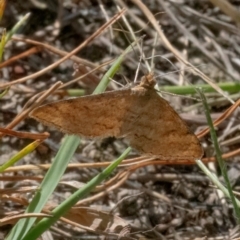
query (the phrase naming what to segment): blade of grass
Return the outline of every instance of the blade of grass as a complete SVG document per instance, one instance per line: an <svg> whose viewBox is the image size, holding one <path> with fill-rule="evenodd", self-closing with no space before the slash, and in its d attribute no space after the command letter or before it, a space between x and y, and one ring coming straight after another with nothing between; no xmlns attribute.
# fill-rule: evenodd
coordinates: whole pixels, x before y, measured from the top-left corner
<svg viewBox="0 0 240 240"><path fill-rule="evenodd" d="M118 57L111 67L103 77L101 81L93 93L94 94L100 93L106 90L107 87L109 83L111 78L112 78L119 68L126 54L130 52L133 48L135 45L137 41L135 42L134 42Z"/></svg>
<svg viewBox="0 0 240 240"><path fill-rule="evenodd" d="M13 165L20 160L25 156L27 155L36 149L42 142L42 141L37 140L33 142L24 148L16 154L8 161L7 162L0 166L0 173L4 172L4 170Z"/></svg>
<svg viewBox="0 0 240 240"><path fill-rule="evenodd" d="M39 188L39 191L35 195L33 199L24 213L35 213L40 212L46 203L52 193L56 187L66 168L76 149L79 145L80 139L75 136L67 136L64 142L60 148L53 162L51 167L48 171L43 180ZM36 219L37 218L28 218L19 220L10 233L6 239L11 240L19 240L23 238L27 233L32 226Z"/></svg>
<svg viewBox="0 0 240 240"><path fill-rule="evenodd" d="M195 94L196 92L196 87L199 88L203 89L204 93L212 93L216 92L210 85L206 84L200 84L196 85L178 86L160 86L158 90L163 91L171 93L183 95L190 94ZM217 84L215 84L219 87L224 91L226 91L231 94L234 93L236 93L240 91L240 84L231 82L226 82ZM68 89L67 91L70 96L80 96L84 95L84 90L72 89Z"/></svg>
<svg viewBox="0 0 240 240"><path fill-rule="evenodd" d="M111 174L114 169L118 166L123 159L120 156L120 158L115 161L117 162L114 162L105 170L91 181L86 186L75 193L68 199L56 209L52 212L54 216L53 218L46 218L44 219L36 225L35 230L31 230L31 234L27 234L25 239L24 240L30 239L34 235L38 236L38 234L43 232L53 224L57 219L61 217L61 215L71 208L75 203L81 199L86 195L89 194L92 189L98 184ZM108 71L103 77L101 81L93 93L93 94L97 94L103 92L107 87L111 79L117 71L125 55L130 51L131 51L135 43L134 43L126 49L116 60ZM125 150L121 156L125 156L130 152L131 148L129 148Z"/></svg>
<svg viewBox="0 0 240 240"><path fill-rule="evenodd" d="M219 180L217 176L213 173L209 171L209 170L201 160L196 160L197 165L201 168L201 169L211 180L224 194L226 197L230 198L230 195L228 190ZM240 202L237 198L236 201L237 204L239 208L240 206Z"/></svg>
<svg viewBox="0 0 240 240"><path fill-rule="evenodd" d="M80 138L76 136L68 136L60 147L59 151L56 156L50 169L46 174L44 179L40 186L41 192L40 199L38 195L38 201L39 202L35 201L35 196L26 211L28 213L30 212L35 213L40 212L44 206L57 185L74 153L80 142ZM32 218L28 219L21 219L14 227L10 233L7 240L18 240L23 238L28 232L34 223L37 218ZM124 57L128 52L132 50L132 46L129 46L118 58L113 64L112 66L105 75L94 92L95 94L102 92L106 89L111 77L115 74L119 67ZM31 205L36 204L33 206ZM31 209L31 211L28 210Z"/></svg>
<svg viewBox="0 0 240 240"><path fill-rule="evenodd" d="M4 48L6 43L6 30L4 29L2 33L0 45L0 61L2 61L2 57L4 52Z"/></svg>
<svg viewBox="0 0 240 240"><path fill-rule="evenodd" d="M212 92L216 92L216 90L214 88L207 84L200 84L196 85L180 86L160 86L160 90L172 93L179 94L195 94L196 92L196 87L199 88L204 89L202 90L206 93ZM225 82L223 83L215 84L219 87L224 91L226 91L230 93L235 93L240 91L240 84L238 83L229 82Z"/></svg>
<svg viewBox="0 0 240 240"><path fill-rule="evenodd" d="M222 154L219 146L216 134L211 117L209 108L206 98L201 89L197 88L197 90L201 97L203 104L205 112L206 117L207 119L208 125L210 129L211 138L216 152L216 158L220 167L225 183L229 193L230 198L232 202L237 219L238 223L240 223L240 209L237 204L235 197L233 193L232 187L227 174L227 171L225 163L222 158Z"/></svg>
<svg viewBox="0 0 240 240"><path fill-rule="evenodd" d="M15 33L18 32L21 27L25 24L28 19L30 15L30 13L28 13L19 21L18 21L16 25L7 33L6 38L6 42L8 42Z"/></svg>
<svg viewBox="0 0 240 240"><path fill-rule="evenodd" d="M30 15L30 13L28 13L6 34L6 32L5 28L2 34L0 45L0 61L2 61L2 57L4 50L5 44L11 39L12 35L16 33L20 28L21 26L25 24ZM7 1L3 0L0 3L0 19L1 19L3 12L5 8L6 2Z"/></svg>
<svg viewBox="0 0 240 240"><path fill-rule="evenodd" d="M73 96L77 97L82 96L86 94L86 91L82 89L70 89L66 90L68 95L73 97Z"/></svg>
<svg viewBox="0 0 240 240"><path fill-rule="evenodd" d="M8 93L9 89L10 88L6 88L1 94L0 92L0 99L6 95Z"/></svg>
<svg viewBox="0 0 240 240"><path fill-rule="evenodd" d="M130 146L127 150L125 150L123 154L104 170L83 187L77 191L73 194L56 208L50 213L52 213L52 217L50 218L46 218L42 219L39 223L37 223L35 227L31 229L28 233L23 239L24 240L29 240L36 239L61 217L62 216L73 206L81 199L85 197L87 195L99 184L110 175L128 154L131 150Z"/></svg>

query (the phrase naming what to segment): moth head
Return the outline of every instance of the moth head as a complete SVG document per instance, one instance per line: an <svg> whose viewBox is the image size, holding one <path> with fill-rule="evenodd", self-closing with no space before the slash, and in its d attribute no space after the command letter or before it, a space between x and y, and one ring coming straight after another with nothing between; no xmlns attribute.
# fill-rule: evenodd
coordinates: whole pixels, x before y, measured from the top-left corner
<svg viewBox="0 0 240 240"><path fill-rule="evenodd" d="M146 75L141 78L141 81L139 86L146 88L151 88L153 89L156 84L156 81L153 75L154 74L149 73L151 74Z"/></svg>

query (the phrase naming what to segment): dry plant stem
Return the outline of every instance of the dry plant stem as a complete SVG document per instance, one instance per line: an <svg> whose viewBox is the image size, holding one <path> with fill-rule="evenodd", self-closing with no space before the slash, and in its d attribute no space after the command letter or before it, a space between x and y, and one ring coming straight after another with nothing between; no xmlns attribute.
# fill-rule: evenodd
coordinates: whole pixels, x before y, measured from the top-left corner
<svg viewBox="0 0 240 240"><path fill-rule="evenodd" d="M115 179L116 182L113 186L112 184L110 185L111 180L110 180L105 184L110 186L106 188L102 188L98 187L97 190L101 192L93 196L83 200L79 201L77 205L75 206L79 206L84 204L88 204L95 200L96 200L103 197L104 196L109 192L120 187L121 185L125 183L128 178L129 180L130 175L134 172L130 172L127 170L123 170L118 174L118 178ZM167 198L161 195L147 190L143 188L142 190L145 191L149 194L156 197L156 196L161 199L168 203L170 203L170 200Z"/></svg>
<svg viewBox="0 0 240 240"><path fill-rule="evenodd" d="M131 174L131 173L135 172L138 168L142 168L142 167L154 164L154 165L157 164L157 165L162 164L162 161L148 161L150 162L146 162L143 164L135 165L129 168L124 170L114 177L107 182L106 185L108 185L112 183L117 181L123 183L124 179L126 180Z"/></svg>
<svg viewBox="0 0 240 240"><path fill-rule="evenodd" d="M7 0L1 0L0 3L0 20L1 20L6 6Z"/></svg>
<svg viewBox="0 0 240 240"><path fill-rule="evenodd" d="M57 82L57 83L53 85L50 89L43 94L37 101L33 103L31 107L25 109L24 107L23 110L19 115L18 115L14 118L12 122L8 124L5 128L8 129L12 129L14 127L26 117L29 113L30 112L36 107L40 105L46 98L48 96L57 89L61 86L62 83L61 82ZM0 137L1 137L5 135L0 133Z"/></svg>
<svg viewBox="0 0 240 240"><path fill-rule="evenodd" d="M224 65L224 68L222 69L227 69L230 74L231 72L231 77L232 77L234 81L237 77L238 79L238 76L234 75L234 69L228 56L224 50L222 48L213 38L206 37L209 42L211 42L211 43L218 53L220 57L221 58ZM205 29L205 27L202 28Z"/></svg>
<svg viewBox="0 0 240 240"><path fill-rule="evenodd" d="M9 129L1 128L0 126L0 132L6 135L12 136L20 138L25 138L32 139L36 140L35 139L43 140L49 137L50 135L50 134L46 132L42 134L37 134L26 132L22 132L14 131Z"/></svg>
<svg viewBox="0 0 240 240"><path fill-rule="evenodd" d="M143 60L148 70L148 72L151 72L151 69L147 61L146 62L146 57L144 51L143 53L142 48L137 40L137 39L131 26L127 20L125 16L122 17L124 18L122 18L126 26L130 32L131 34L132 40L135 41L140 53L141 53L141 57ZM121 10L119 6L118 8L119 12ZM137 76L137 71L136 74Z"/></svg>
<svg viewBox="0 0 240 240"><path fill-rule="evenodd" d="M104 9L104 5L101 0L98 0L98 3L100 8L103 13L103 14L105 17L106 21L109 21L109 17L107 12L105 8ZM114 35L112 26L109 27L110 37L112 41L114 39ZM111 48L112 44L110 47ZM111 49L110 50L111 53ZM124 18L124 15L123 16Z"/></svg>
<svg viewBox="0 0 240 240"><path fill-rule="evenodd" d="M166 5L162 0L159 0L159 1L162 6L164 10L169 15L176 25L178 29L180 29L189 40L206 56L209 60L213 62L216 66L234 79L235 79L235 77L232 73L231 75L231 71L226 71L226 67L225 69L222 64L218 61L208 52L194 35L185 28L183 24L181 24L175 16L169 9Z"/></svg>
<svg viewBox="0 0 240 240"><path fill-rule="evenodd" d="M146 159L146 156L140 156L138 157L132 158L124 160L123 161L119 166L124 166L122 164L123 162L127 164L128 163L135 163L137 161L138 162Z"/></svg>
<svg viewBox="0 0 240 240"><path fill-rule="evenodd" d="M220 117L213 122L215 128L217 126L232 114L236 109L236 108L240 106L240 99L238 100L236 101L238 102L236 102L222 114L221 115ZM208 133L209 133L210 129L208 128L207 128L203 130L197 134L197 137L200 138L204 136Z"/></svg>
<svg viewBox="0 0 240 240"><path fill-rule="evenodd" d="M154 70L155 68L155 62L154 57L156 54L156 47L158 40L158 36L156 32L154 39L153 46L152 47L152 51L151 55L152 57L150 65L151 66L150 69ZM158 87L159 89L159 86Z"/></svg>
<svg viewBox="0 0 240 240"><path fill-rule="evenodd" d="M13 216L9 216L2 219L0 219L0 226L6 225L9 224L13 224L18 220L24 218L37 217L41 219L42 218L46 217L50 217L53 215L41 213L25 213L23 214L18 214Z"/></svg>
<svg viewBox="0 0 240 240"><path fill-rule="evenodd" d="M11 202L19 204L24 206L28 206L29 202L25 199L23 198L15 197L5 194L3 194L1 198L2 203L4 201L8 202L12 201Z"/></svg>
<svg viewBox="0 0 240 240"><path fill-rule="evenodd" d="M31 165L24 165L20 166L10 167L4 171L5 173L10 172L28 171L37 170L48 170L51 166L53 164L47 164L33 165L29 164ZM72 169L81 168L79 169L86 168L100 168L108 166L112 162L104 162L100 163L90 163L70 164L68 165L68 169Z"/></svg>
<svg viewBox="0 0 240 240"><path fill-rule="evenodd" d="M198 69L190 63L184 59L184 58L181 54L177 49L173 47L164 34L161 29L157 21L154 16L144 4L139 0L130 0L139 7L149 20L154 27L158 33L161 39L165 45L174 55L177 59L183 62L186 66L190 68L193 73L199 76L215 89L218 92L222 95L232 103L234 103L234 101L227 96L222 90L222 89L217 86L211 79Z"/></svg>
<svg viewBox="0 0 240 240"><path fill-rule="evenodd" d="M40 76L44 73L51 70L56 67L60 64L74 55L78 52L83 48L88 45L91 41L101 34L106 28L115 22L124 14L125 10L120 11L122 12L116 14L110 21L106 23L102 26L86 40L76 48L64 57L52 64L44 69L39 71L34 74L32 74L32 78L35 78ZM16 84L24 82L29 79L29 77L26 77L16 80L11 81L13 82L2 84L0 85L0 89L2 89Z"/></svg>
<svg viewBox="0 0 240 240"><path fill-rule="evenodd" d="M53 226L50 227L52 228L50 228L52 232L54 232L60 236L61 236L62 239L70 239L72 238L72 234L68 232L67 233L65 229L60 229L59 226L56 226L56 228L53 224ZM45 234L43 234L42 237L43 238Z"/></svg>
<svg viewBox="0 0 240 240"><path fill-rule="evenodd" d="M120 165L126 168L127 166L127 168L133 165L135 166L139 165L138 166L146 162L152 161L153 160L157 160L153 157L143 157L145 158L138 157L140 158L128 159L131 161L126 160L128 161L124 162L125 163ZM170 160L163 159L166 160L168 162L173 162L177 161L176 159L172 160L168 159Z"/></svg>
<svg viewBox="0 0 240 240"><path fill-rule="evenodd" d="M239 27L240 24L240 13L237 9L236 7L232 6L230 2L225 0L208 0L213 4L221 9L224 13L230 17L236 22Z"/></svg>
<svg viewBox="0 0 240 240"><path fill-rule="evenodd" d="M1 174L0 179L0 181L22 181L28 179L28 180L32 180L40 182L42 181L43 177L29 176L8 176L4 175L2 176Z"/></svg>
<svg viewBox="0 0 240 240"><path fill-rule="evenodd" d="M185 160L179 161L174 161L146 159L145 161L138 165L136 169L137 169L144 166L151 165L190 165L195 164L195 161L187 161L189 160L183 161ZM39 170L47 170L50 168L51 164L40 164L38 165L27 165L10 167L4 171L5 173L10 172L28 171ZM77 169L92 168L99 168L106 167L112 163L110 162L103 162L99 163L81 163L69 164L68 166L68 170L70 169L74 169L79 168ZM240 154L240 149L238 149L233 151L226 153L222 155L222 158L226 160L226 159L231 158ZM119 165L120 168L134 166L139 163L138 158L133 158L135 159L128 159L132 161L132 162L131 166L128 162L126 165L124 160L121 165ZM202 162L206 163L210 162L214 162L216 161L215 157L210 157L212 158L204 158L203 157Z"/></svg>
<svg viewBox="0 0 240 240"><path fill-rule="evenodd" d="M2 191L2 188L0 192L1 194L5 194L9 195L15 193L23 193L21 194L25 193L34 192L37 190L37 186L33 187L19 187L3 189ZM25 201L25 204L24 201L22 201L22 204L28 205L28 201ZM6 197L5 199L7 201L8 201Z"/></svg>
<svg viewBox="0 0 240 240"><path fill-rule="evenodd" d="M41 101L40 103L39 101L37 106L34 105L34 107L40 106L42 102L51 94L56 90L59 90L64 88L72 84L77 82L83 78L84 78L90 74L98 70L104 66L110 64L110 63L115 60L111 60L107 62L98 66L90 71L87 72L87 73L64 84L63 84L60 82L55 83L49 90L41 92L37 94L28 101L23 108L23 110L28 108L31 104L31 103L35 101L35 99L41 99ZM42 97L39 97L40 96Z"/></svg>
<svg viewBox="0 0 240 240"><path fill-rule="evenodd" d="M126 174L127 170L123 170L123 171L118 172L116 175L109 180L107 181L102 185L100 185L96 187L96 191L104 191L109 187L119 182L119 179L123 178Z"/></svg>
<svg viewBox="0 0 240 240"><path fill-rule="evenodd" d="M201 21L202 22L209 25L209 23L214 25L216 27L220 29L223 29L237 35L239 35L240 33L236 27L231 24L221 21L215 18L204 15L199 12L198 12L191 8L184 6L186 7L179 9L184 11L186 8L187 12L188 12L198 17Z"/></svg>
<svg viewBox="0 0 240 240"><path fill-rule="evenodd" d="M71 56L73 57L69 58L77 63L83 64L92 68L94 68L85 74L70 81L62 85L59 89L61 89L71 85L79 81L87 76L92 73L98 70L99 71L103 72L101 68L102 68L107 65L111 64L114 60L110 60L98 66L84 59L82 59L76 56ZM64 56L68 54L68 53L55 48L44 43L40 43L32 40L26 39L16 38L15 36L15 39L18 39L28 43L34 44L38 44L55 53L59 54L60 56ZM33 77L32 75L28 75L29 79L32 79ZM2 63L5 64L5 63L6 62ZM1 67L1 63L0 65Z"/></svg>
<svg viewBox="0 0 240 240"><path fill-rule="evenodd" d="M2 63L0 63L0 69L7 66L12 64L18 60L22 59L34 54L39 52L41 49L38 47L32 47L32 48L26 51L11 58Z"/></svg>
<svg viewBox="0 0 240 240"><path fill-rule="evenodd" d="M137 31L134 32L138 32L143 30L147 32L151 37L154 37L155 35L155 31L154 31L150 28L148 27L149 23L149 22L147 23L136 15L133 11L129 10L128 11L128 15L129 15L131 20L139 26L140 26L141 29ZM121 0L117 0L117 2L122 8L126 8L127 10L128 6L124 3L125 2Z"/></svg>
<svg viewBox="0 0 240 240"><path fill-rule="evenodd" d="M60 220L65 223L68 224L72 225L74 227L82 229L86 231L101 235L104 235L110 237L110 236L114 238L112 239L117 239L118 235L118 234L113 233L109 233L95 229L85 226L70 220L64 217L61 217Z"/></svg>
<svg viewBox="0 0 240 240"><path fill-rule="evenodd" d="M209 182L209 178L206 176L198 174L200 175L198 175L190 173L189 174L185 173L177 174L179 173L153 173L155 174L149 173L142 173L140 174L135 174L129 178L133 181L136 181L144 184L145 183L151 181L172 181L170 182L176 181L180 182L183 181L187 181L203 183Z"/></svg>
<svg viewBox="0 0 240 240"><path fill-rule="evenodd" d="M115 176L111 179L105 183L105 185L98 186L96 189L98 191L104 190L104 192L101 192L91 197L84 200L82 200L78 203L79 205L86 204L100 198L109 192L119 187L128 179L130 175L138 169L149 165L164 165L164 164L168 165L170 164L174 165L179 164L193 164L196 162L188 162L190 161L182 162L169 161L155 160L149 159L149 161L148 162L140 163L140 165L138 161L134 162L132 167L128 167L120 172ZM43 167L43 165L37 167L32 165L33 166L22 166L9 168L6 172L10 172L11 170L19 172L18 171L22 170L47 169L51 165L46 163ZM71 164L67 167L70 168L70 167L74 169L79 168L83 168L87 167L96 168L96 164L92 164L88 166L86 165L88 164ZM107 163L99 163L100 167L107 166L111 163L105 162ZM209 160L214 161L215 161L215 158L212 158L208 159L203 159L202 162L209 162ZM40 181L42 180L37 178L34 180ZM228 154L225 154L221 157L223 157ZM238 155L240 151L238 149Z"/></svg>
<svg viewBox="0 0 240 240"><path fill-rule="evenodd" d="M155 198L157 198L162 201L163 201L168 204L171 205L172 203L171 199L170 199L164 195L152 190L142 187L141 186L140 191L141 191L148 194L149 195ZM138 188L139 187L135 188L138 189Z"/></svg>
<svg viewBox="0 0 240 240"><path fill-rule="evenodd" d="M59 81L55 83L51 88L47 90L37 94L30 99L28 101L24 106L22 110L28 110L30 108L32 109L42 104L45 99L50 95L57 90L62 86L62 82Z"/></svg>
<svg viewBox="0 0 240 240"><path fill-rule="evenodd" d="M111 210L109 213L110 214L114 214L114 212L119 206L120 205L126 200L132 198L132 197L136 197L141 195L144 193L142 192L132 195L129 196L129 195L122 198L121 198Z"/></svg>
<svg viewBox="0 0 240 240"><path fill-rule="evenodd" d="M116 60L114 59L112 60L110 60L100 65L89 71L85 74L78 77L62 85L60 88L61 89L71 85L79 81L87 76L92 73L98 70L101 70L101 68L112 63L112 62Z"/></svg>
<svg viewBox="0 0 240 240"><path fill-rule="evenodd" d="M68 52L58 49L52 46L47 44L48 43L43 43L33 40L29 39L25 39L17 37L12 37L12 40L17 41L25 42L26 43L36 45L38 48L42 49L46 49L53 53L54 53L62 57L66 56L68 53ZM74 55L69 58L70 59L75 62L81 64L85 65L91 68L95 68L96 66L97 65L85 59L80 58ZM3 62L2 64L4 64ZM1 67L1 63L0 65Z"/></svg>
<svg viewBox="0 0 240 240"><path fill-rule="evenodd" d="M91 202L104 196L109 192L114 190L118 188L129 178L130 174L130 173L127 172L123 178L118 181L115 185L111 186L103 191L104 192L101 192L92 196L79 201L75 206L80 206L82 205L91 203Z"/></svg>

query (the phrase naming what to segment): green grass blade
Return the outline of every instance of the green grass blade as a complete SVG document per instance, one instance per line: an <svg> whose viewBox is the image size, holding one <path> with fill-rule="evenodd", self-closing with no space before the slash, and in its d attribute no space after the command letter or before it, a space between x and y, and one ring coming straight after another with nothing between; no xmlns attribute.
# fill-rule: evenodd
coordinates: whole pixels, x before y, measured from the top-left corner
<svg viewBox="0 0 240 240"><path fill-rule="evenodd" d="M25 156L32 152L33 151L38 147L41 142L37 140L35 141L24 148L16 154L8 161L2 165L0 167L0 173L4 172L4 170L13 165L20 160Z"/></svg>
<svg viewBox="0 0 240 240"><path fill-rule="evenodd" d="M0 92L0 100L2 98L8 93L9 89L10 88L6 88L1 94Z"/></svg>
<svg viewBox="0 0 240 240"><path fill-rule="evenodd" d="M240 209L237 204L235 197L232 190L232 187L227 174L227 171L224 160L222 159L222 155L218 142L216 134L211 117L209 108L206 98L201 89L197 89L201 97L204 107L207 120L210 130L211 138L213 142L214 148L216 152L216 158L220 167L227 189L228 189L230 198L233 204L234 209L237 219L238 223L240 223Z"/></svg>
<svg viewBox="0 0 240 240"><path fill-rule="evenodd" d="M97 87L94 92L94 94L97 94L103 92L107 87L110 81L110 78L114 76L123 60L124 56L130 51L132 50L132 46L129 46L116 60L108 71L103 77L101 81ZM94 182L90 182L90 186L87 185L86 189L84 188L79 190L80 192L81 193L76 193L70 198L69 202L66 199L67 203L67 210L68 209L73 206L76 202L77 201L83 197L82 193L85 194L89 193L89 191L96 185L93 185L94 183L96 180L94 180ZM101 178L99 176L93 179L97 178L97 184L98 184L108 176L117 166L121 161L118 160L117 161L110 165L102 175L100 174ZM44 221L43 223L39 223L41 227L38 227L38 223L34 229L36 230L31 231L31 236L36 234L38 237L38 233L46 230L46 228L43 229L43 225L44 226L48 228L51 226L49 224L52 220L52 224L54 222L55 218L54 219L50 218L52 219L43 219L49 223L47 225ZM60 215L61 217L61 212L65 212L66 204L65 202L61 206L59 210L56 210L57 214L57 219ZM122 155L122 156L126 156L129 152L131 148L126 149ZM29 234L26 236L30 236ZM23 239L27 239L29 238L25 238ZM72 205L70 204L69 203L72 203ZM108 174L105 173L107 172ZM60 213L57 212L59 211ZM120 159L121 160L121 156Z"/></svg>
<svg viewBox="0 0 240 240"><path fill-rule="evenodd" d="M7 33L6 38L6 42L8 42L15 33L18 32L21 27L25 24L28 19L30 15L30 13L27 13L12 29Z"/></svg>
<svg viewBox="0 0 240 240"><path fill-rule="evenodd" d="M215 92L217 91L210 86L211 85L205 84L199 84L197 85L178 86L160 86L160 90L176 94L183 94L181 95L188 94L195 94L196 92L195 88L201 88L206 93L210 93ZM224 91L226 91L230 93L235 93L240 91L240 84L236 82L223 82L225 83L221 83L215 84L219 87Z"/></svg>
<svg viewBox="0 0 240 240"><path fill-rule="evenodd" d="M38 195L37 197L35 196L26 211L28 213L30 209L32 213L40 212L46 203L49 197L52 193L56 187L69 162L77 147L80 142L80 138L76 136L67 136L65 140L59 150L57 154L51 167L45 176L44 180L40 187L41 191L40 200ZM29 230L35 222L36 218L32 218L28 219L23 219L18 222L14 227L10 233L7 240L18 240L23 238L27 234ZM112 66L105 75L94 92L95 94L103 92L107 87L110 80L109 77L111 77L115 74L119 67L124 57L132 48L132 45L123 52L113 64ZM37 203L36 197L39 201Z"/></svg>
<svg viewBox="0 0 240 240"><path fill-rule="evenodd" d="M6 30L4 29L2 33L0 45L0 61L2 61L2 57L4 52L4 48L6 43Z"/></svg>
<svg viewBox="0 0 240 240"><path fill-rule="evenodd" d="M51 167L45 176L39 188L40 193L35 194L33 199L29 205L25 213L41 212L42 209L56 187L67 167L67 166L80 142L80 139L75 136L68 136L66 142L62 145L57 154L53 162ZM28 218L19 220L17 224L15 225L7 238L9 240L18 240L23 238L27 233L32 226L36 219L37 218Z"/></svg>
<svg viewBox="0 0 240 240"><path fill-rule="evenodd" d="M111 67L104 76L99 84L96 88L93 94L97 94L104 91L107 87L111 79L118 70L126 54L130 52L133 48L133 46L137 43L135 42L129 46L116 60Z"/></svg>
<svg viewBox="0 0 240 240"><path fill-rule="evenodd" d="M201 168L201 169L211 180L224 194L226 197L230 198L230 195L228 190L219 180L217 176L213 173L209 171L209 170L201 160L196 160L197 165ZM236 201L237 204L239 208L240 206L240 202L237 198Z"/></svg>
<svg viewBox="0 0 240 240"><path fill-rule="evenodd" d="M62 216L73 206L81 199L85 197L87 195L99 184L111 174L121 162L128 154L131 150L130 146L123 154L104 170L83 187L77 191L73 194L56 208L52 211L52 215L54 215L50 218L45 218L43 219L30 231L28 233L23 239L24 240L29 240L36 239L61 217Z"/></svg>

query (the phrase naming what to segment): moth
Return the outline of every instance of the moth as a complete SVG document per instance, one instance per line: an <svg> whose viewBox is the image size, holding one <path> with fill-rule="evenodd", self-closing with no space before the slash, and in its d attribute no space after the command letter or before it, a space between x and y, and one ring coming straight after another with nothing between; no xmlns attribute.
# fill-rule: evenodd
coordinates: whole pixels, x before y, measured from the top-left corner
<svg viewBox="0 0 240 240"><path fill-rule="evenodd" d="M104 138L108 137L125 138L129 141L130 146L136 149L139 153L163 159L175 160L184 159L200 159L203 155L203 150L199 141L195 134L191 132L186 124L169 104L166 100L161 97L154 88L156 82L152 74L143 76L139 85L129 88L101 93L102 94L90 95L77 98L59 101L47 104L34 109L30 114L30 116L43 124L57 129L65 133L72 134L89 138Z"/></svg>

